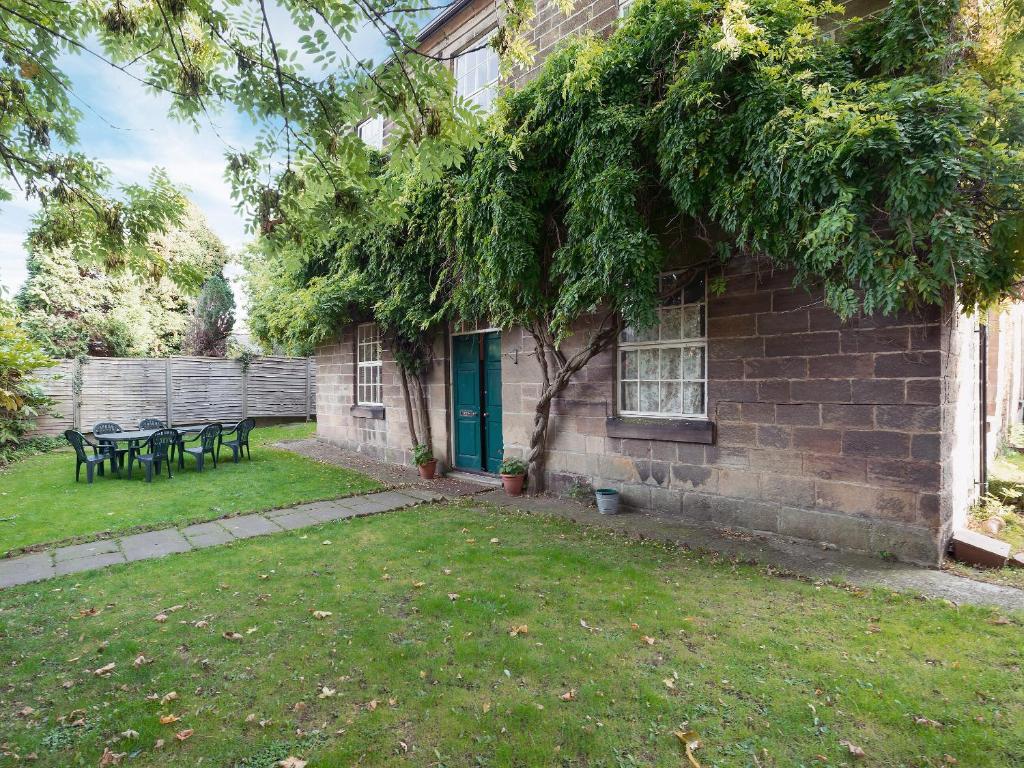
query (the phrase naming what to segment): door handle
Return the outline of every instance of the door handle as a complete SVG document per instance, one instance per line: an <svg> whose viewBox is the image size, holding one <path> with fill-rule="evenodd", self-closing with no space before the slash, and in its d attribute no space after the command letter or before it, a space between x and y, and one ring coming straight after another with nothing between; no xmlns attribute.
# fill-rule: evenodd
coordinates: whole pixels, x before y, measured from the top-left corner
<svg viewBox="0 0 1024 768"><path fill-rule="evenodd" d="M489 415L489 413L487 412L483 412L482 416L485 418L487 418Z"/></svg>

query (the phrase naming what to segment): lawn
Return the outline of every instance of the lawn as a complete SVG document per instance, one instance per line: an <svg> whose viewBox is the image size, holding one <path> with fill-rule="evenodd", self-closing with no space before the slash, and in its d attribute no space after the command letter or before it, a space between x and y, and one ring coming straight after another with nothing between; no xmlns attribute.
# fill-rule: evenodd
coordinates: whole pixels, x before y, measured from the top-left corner
<svg viewBox="0 0 1024 768"><path fill-rule="evenodd" d="M673 731L693 728L703 741L693 756L704 766L949 766L1010 766L1024 754L1021 619L880 592L848 590L771 575L760 569L579 528L569 522L491 510L468 501L340 522L0 592L0 651L5 677L0 693L0 744L40 766L98 765L105 747L132 766L201 765L270 768L289 756L308 761L308 766L672 766L688 765Z"/></svg>
<svg viewBox="0 0 1024 768"><path fill-rule="evenodd" d="M209 462L203 474L196 472L194 459L187 455L185 471L175 468L172 480L163 475L147 485L143 472L137 466L131 480L108 474L88 486L84 478L76 484L74 472L75 458L70 449L24 458L0 473L0 555L25 547L75 538L94 538L103 533L181 524L379 489L380 483L359 473L315 462L290 452L269 448L271 442L309 436L316 426L312 424L296 424L254 429L251 435L252 458L233 465L227 448L222 453L223 462L215 470Z"/></svg>

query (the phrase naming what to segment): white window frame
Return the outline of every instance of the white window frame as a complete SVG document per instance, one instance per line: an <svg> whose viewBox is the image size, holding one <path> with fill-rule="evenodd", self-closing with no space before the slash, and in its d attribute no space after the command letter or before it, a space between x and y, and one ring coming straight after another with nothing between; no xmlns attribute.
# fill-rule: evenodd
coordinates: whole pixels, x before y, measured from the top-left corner
<svg viewBox="0 0 1024 768"><path fill-rule="evenodd" d="M628 12L634 0L618 0L618 14L620 18L625 16Z"/></svg>
<svg viewBox="0 0 1024 768"><path fill-rule="evenodd" d="M498 94L498 84L500 80L499 56L490 44L494 34L494 30L490 30L469 44L464 51L456 56L454 64L454 75L456 82L456 95L465 101L477 106L486 113L490 113ZM467 93L462 91L462 69L472 66L473 73L482 66L489 66L492 61L495 71L495 78ZM490 95L486 103L481 102L478 97L485 92Z"/></svg>
<svg viewBox="0 0 1024 768"><path fill-rule="evenodd" d="M699 337L683 338L680 326L680 337L676 339L640 340L624 341L620 334L615 352L616 357L615 400L618 414L622 416L667 419L706 419L708 402L707 379L708 353L707 324L707 273L695 274L693 279L703 276L704 290L699 302L683 302L685 288L681 289L678 305L674 304L658 310L659 314L666 308L679 307L682 322L683 309L696 303L700 308L703 331L703 335ZM639 391L637 395L637 410L627 410L623 404L623 375L622 366L623 352L637 351L637 380L639 389L639 351L653 349L660 350L666 348L699 348L703 350L703 376L699 379L683 379L680 369L680 404L682 405L682 383L701 383L703 408L700 412L692 413L681 412L675 413L640 410ZM660 278L670 277L676 275L685 274L686 270L662 272ZM624 333L632 331L628 328Z"/></svg>
<svg viewBox="0 0 1024 768"><path fill-rule="evenodd" d="M356 131L359 138L367 145L379 151L383 150L384 144L384 119L382 115L377 115L360 122L357 126Z"/></svg>
<svg viewBox="0 0 1024 768"><path fill-rule="evenodd" d="M356 386L356 401L357 405L383 406L382 345L380 332L376 323L366 323L357 325L356 348L357 369Z"/></svg>

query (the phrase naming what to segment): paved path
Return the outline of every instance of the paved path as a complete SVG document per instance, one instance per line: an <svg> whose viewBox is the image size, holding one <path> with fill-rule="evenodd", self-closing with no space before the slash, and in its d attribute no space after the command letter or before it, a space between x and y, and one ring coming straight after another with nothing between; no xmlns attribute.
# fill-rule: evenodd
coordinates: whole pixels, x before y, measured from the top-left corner
<svg viewBox="0 0 1024 768"><path fill-rule="evenodd" d="M178 528L171 528L62 547L49 551L0 560L0 589L59 576L92 570L112 565L160 557L170 554L221 545L235 540L296 529L336 520L381 513L445 498L442 493L418 488L403 488L341 499L315 502L258 514L249 514Z"/></svg>
<svg viewBox="0 0 1024 768"><path fill-rule="evenodd" d="M697 550L714 552L810 578L918 594L928 598L948 600L957 604L971 604L994 607L1005 610L1024 611L1024 590L966 578L947 571L882 560L877 558L829 549L811 543L774 536L721 531L705 527L690 525L673 518L650 514L630 513L611 516L601 515L594 508L555 498L510 498L499 491L480 494L479 499L501 506L554 515L581 523L609 528L628 535L664 541Z"/></svg>

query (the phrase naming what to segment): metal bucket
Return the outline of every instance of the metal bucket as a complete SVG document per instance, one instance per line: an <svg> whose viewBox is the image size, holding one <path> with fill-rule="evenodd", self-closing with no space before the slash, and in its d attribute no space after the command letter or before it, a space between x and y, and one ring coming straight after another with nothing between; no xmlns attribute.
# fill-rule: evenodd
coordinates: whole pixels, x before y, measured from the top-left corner
<svg viewBox="0 0 1024 768"><path fill-rule="evenodd" d="M613 489L607 488L600 488L595 490L596 501L599 513L608 515L617 514L619 506L619 492Z"/></svg>

